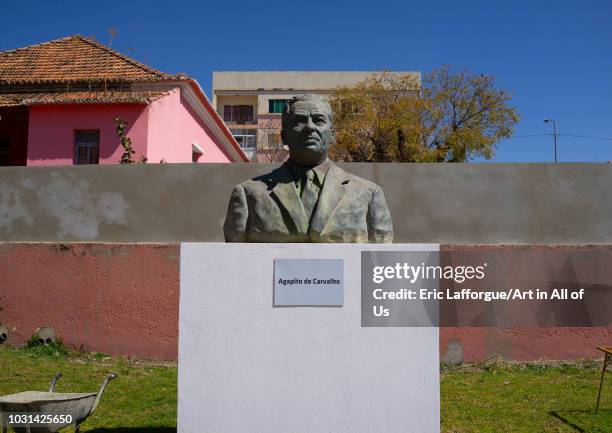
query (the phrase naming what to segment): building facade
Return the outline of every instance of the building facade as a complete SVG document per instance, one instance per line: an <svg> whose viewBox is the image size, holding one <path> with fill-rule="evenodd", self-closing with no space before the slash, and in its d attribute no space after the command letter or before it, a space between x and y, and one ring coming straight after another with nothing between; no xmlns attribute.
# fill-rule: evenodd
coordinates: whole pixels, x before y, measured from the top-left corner
<svg viewBox="0 0 612 433"><path fill-rule="evenodd" d="M297 95L312 93L326 95L341 86L353 85L370 77L375 71L214 71L213 76L213 105L237 141L253 161L270 162L283 160L287 155L287 151L283 146L280 134L281 128L281 115L287 100ZM416 82L420 83L420 72L393 72L393 74L413 74Z"/></svg>
<svg viewBox="0 0 612 433"><path fill-rule="evenodd" d="M249 160L210 103L196 81L186 75L172 75L153 69L88 38L77 35L0 53L0 165L42 165L115 164L119 162L124 151L116 131L115 119L120 118L127 123L126 134L131 140L135 160L146 159L148 163L221 162L245 162Z"/></svg>

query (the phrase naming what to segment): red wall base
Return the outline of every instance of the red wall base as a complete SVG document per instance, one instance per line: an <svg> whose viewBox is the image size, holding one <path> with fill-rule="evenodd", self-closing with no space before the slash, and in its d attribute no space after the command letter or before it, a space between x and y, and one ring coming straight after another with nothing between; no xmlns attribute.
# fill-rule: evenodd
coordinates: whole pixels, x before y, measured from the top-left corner
<svg viewBox="0 0 612 433"><path fill-rule="evenodd" d="M440 328L440 354L442 362L478 362L493 358L499 358L510 361L561 360L592 359L602 358L602 353L596 350L596 346L612 344L612 328L547 328L534 327L505 329L493 328Z"/></svg>
<svg viewBox="0 0 612 433"><path fill-rule="evenodd" d="M178 346L179 263L180 246L176 244L6 244L0 244L0 324L7 326L11 333L7 344L22 345L39 327L51 326L68 346L89 351L98 351L113 355L122 355L169 360L177 360ZM440 352L442 360L448 362L476 362L496 357L514 361L592 359L601 357L595 345L612 345L612 328L440 328Z"/></svg>
<svg viewBox="0 0 612 433"><path fill-rule="evenodd" d="M89 351L97 351L115 355L132 355L138 357L173 360L177 358L179 280L179 245L103 244L1 244L0 252L0 322L11 330L8 344L20 345L30 338L38 327L48 326L53 328L66 345Z"/></svg>

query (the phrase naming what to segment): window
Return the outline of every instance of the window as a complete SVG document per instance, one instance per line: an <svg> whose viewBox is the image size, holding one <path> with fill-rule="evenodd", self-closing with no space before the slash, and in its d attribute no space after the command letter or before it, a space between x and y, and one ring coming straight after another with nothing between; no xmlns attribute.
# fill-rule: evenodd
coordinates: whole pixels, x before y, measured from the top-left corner
<svg viewBox="0 0 612 433"><path fill-rule="evenodd" d="M229 123L246 124L254 124L253 111L253 105L224 105L224 113L223 117L224 121Z"/></svg>
<svg viewBox="0 0 612 433"><path fill-rule="evenodd" d="M100 135L99 130L75 130L75 155L74 162L76 165L87 164L99 164L99 147Z"/></svg>
<svg viewBox="0 0 612 433"><path fill-rule="evenodd" d="M288 101L287 99L270 99L269 102L269 113L280 113L282 114L286 105Z"/></svg>
<svg viewBox="0 0 612 433"><path fill-rule="evenodd" d="M243 149L256 149L256 137L257 137L255 129L243 129L231 128L230 131L236 140Z"/></svg>
<svg viewBox="0 0 612 433"><path fill-rule="evenodd" d="M9 157L10 153L10 143L8 139L4 138L0 138L0 166L6 166L10 165Z"/></svg>

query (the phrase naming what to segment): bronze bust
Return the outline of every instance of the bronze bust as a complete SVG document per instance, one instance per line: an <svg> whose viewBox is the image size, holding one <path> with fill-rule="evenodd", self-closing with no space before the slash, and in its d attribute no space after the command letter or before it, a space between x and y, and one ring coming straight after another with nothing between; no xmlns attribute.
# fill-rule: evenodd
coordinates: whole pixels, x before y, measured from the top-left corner
<svg viewBox="0 0 612 433"><path fill-rule="evenodd" d="M334 140L333 113L330 105L322 96L309 94L295 97L288 102L282 115L282 141L289 146L289 159L274 171L239 184L232 192L224 225L225 242L366 242L385 243L393 241L392 222L382 189L373 183L344 171L327 158L328 147Z"/></svg>

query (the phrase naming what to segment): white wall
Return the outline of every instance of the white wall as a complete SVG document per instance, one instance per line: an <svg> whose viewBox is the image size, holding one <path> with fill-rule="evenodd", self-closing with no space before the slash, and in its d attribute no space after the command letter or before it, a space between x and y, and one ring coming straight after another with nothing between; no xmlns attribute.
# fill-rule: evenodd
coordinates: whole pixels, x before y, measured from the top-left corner
<svg viewBox="0 0 612 433"><path fill-rule="evenodd" d="M302 89L312 91L330 89L343 85L351 85L369 78L375 73L381 71L213 71L213 92L220 90L252 90L261 89L294 90ZM421 73L416 71L389 71L393 75L399 75L410 74L414 79L416 85L420 87Z"/></svg>
<svg viewBox="0 0 612 433"><path fill-rule="evenodd" d="M298 244L251 244L189 243L181 245L181 274L179 336L179 388L178 431L182 433L321 433L325 432L344 433L439 433L439 397L438 328L361 328L360 250L438 250L438 245ZM340 308L295 307L272 308L274 257L281 258L343 258L345 278L344 306Z"/></svg>

